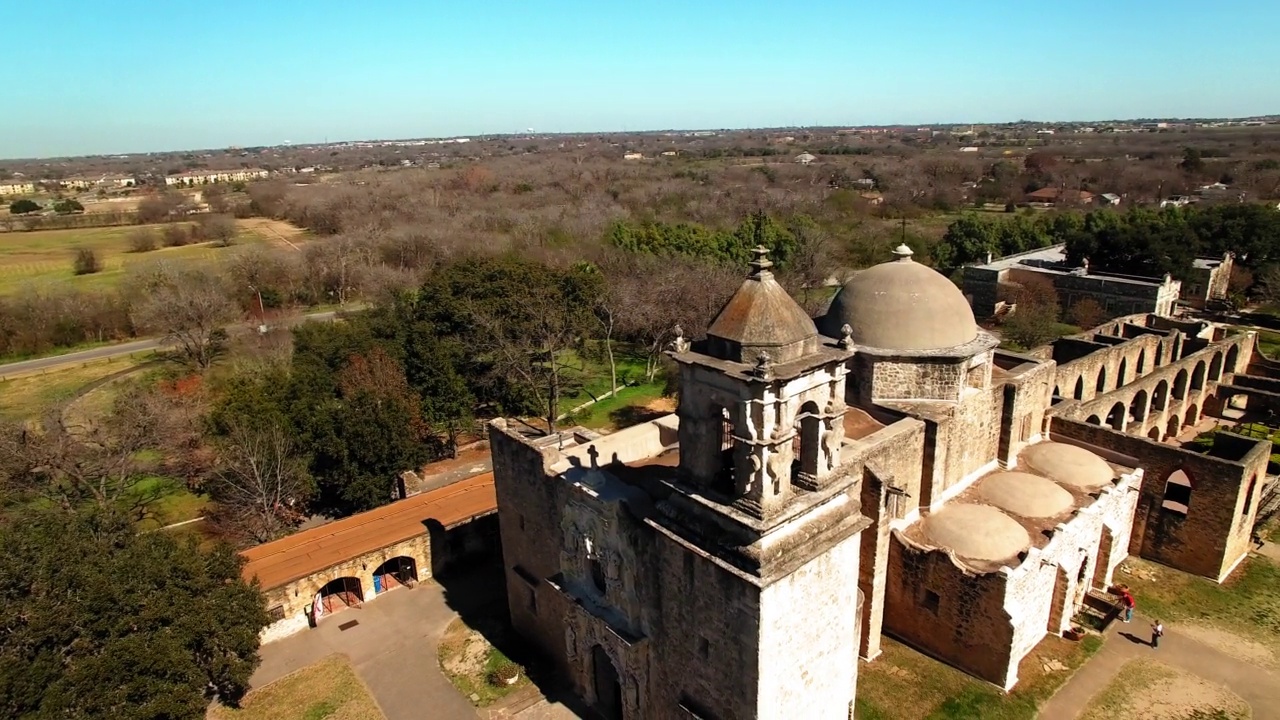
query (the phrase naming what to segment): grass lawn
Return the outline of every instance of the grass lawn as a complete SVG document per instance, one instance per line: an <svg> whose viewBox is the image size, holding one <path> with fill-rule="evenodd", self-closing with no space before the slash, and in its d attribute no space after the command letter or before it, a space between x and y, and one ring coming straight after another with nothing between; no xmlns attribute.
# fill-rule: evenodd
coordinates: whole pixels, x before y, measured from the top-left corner
<svg viewBox="0 0 1280 720"><path fill-rule="evenodd" d="M1111 720L1115 718L1149 718L1153 720L1242 720L1251 716L1250 707L1244 700L1223 686L1217 685L1193 674L1148 659L1140 659L1127 662L1108 686L1093 698L1080 716L1080 720Z"/></svg>
<svg viewBox="0 0 1280 720"><path fill-rule="evenodd" d="M113 286L125 278L127 268L134 264L161 261L183 263L223 257L236 252L238 247L264 240L260 234L242 228L235 245L229 248L219 248L207 243L170 248L162 247L147 253L127 253L129 235L139 228L147 227L158 231L164 225L152 225L2 233L0 237L0 294L13 293L29 285L36 286L60 283L79 288L89 288ZM78 248L90 248L96 251L105 269L95 274L76 276L72 270L72 261Z"/></svg>
<svg viewBox="0 0 1280 720"><path fill-rule="evenodd" d="M345 658L337 655L326 659L249 693L238 710L215 705L208 713L208 720L377 720L385 717L368 690Z"/></svg>
<svg viewBox="0 0 1280 720"><path fill-rule="evenodd" d="M19 419L38 417L52 408L73 398L85 385L126 369L135 367L149 358L143 356L133 357L128 356L54 370L45 374L26 376L0 382L0 418Z"/></svg>
<svg viewBox="0 0 1280 720"><path fill-rule="evenodd" d="M453 621L442 636L439 647L439 662L444 673L459 691L478 707L484 707L530 684L526 673L489 642L480 632L469 627L460 618ZM509 685L498 680L493 674L503 667L514 668L519 671L518 680ZM503 624L505 633L510 629Z"/></svg>
<svg viewBox="0 0 1280 720"><path fill-rule="evenodd" d="M1236 569L1225 583L1221 584L1136 558L1126 559L1115 581L1128 584L1136 597L1139 611L1147 616L1169 621L1211 626L1269 646L1274 652L1280 652L1280 566L1264 557L1249 557Z"/></svg>
<svg viewBox="0 0 1280 720"><path fill-rule="evenodd" d="M618 393L597 403L571 416L568 421L588 428L600 430L611 430L624 428L650 419L656 414L645 409L663 397L663 386L659 383L622 387Z"/></svg>
<svg viewBox="0 0 1280 720"><path fill-rule="evenodd" d="M874 661L860 666L857 693L858 716L864 720L896 720L900 718L1009 720L1030 720L1036 716L1040 705L1047 701L1083 662L1101 647L1102 639L1090 635L1077 644L1050 635L1044 639L1021 664L1018 685L1007 695L992 686L887 638L884 642L882 655ZM1044 665L1054 659L1066 666L1069 670L1045 671Z"/></svg>
<svg viewBox="0 0 1280 720"><path fill-rule="evenodd" d="M1270 359L1274 360L1280 357L1280 334L1258 330L1256 345L1257 349Z"/></svg>
<svg viewBox="0 0 1280 720"><path fill-rule="evenodd" d="M172 524L201 517L209 500L207 496L193 493L180 481L174 478L158 476L151 476L142 479L132 490L132 498L138 502L147 504L148 517L140 522L139 527L143 529L156 529Z"/></svg>

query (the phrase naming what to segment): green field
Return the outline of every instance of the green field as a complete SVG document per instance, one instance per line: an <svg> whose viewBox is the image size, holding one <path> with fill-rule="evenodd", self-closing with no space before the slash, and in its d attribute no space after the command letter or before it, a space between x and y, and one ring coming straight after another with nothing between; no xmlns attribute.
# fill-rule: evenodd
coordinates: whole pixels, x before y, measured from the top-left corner
<svg viewBox="0 0 1280 720"><path fill-rule="evenodd" d="M141 227L159 231L163 225L134 226L0 233L0 294L11 294L27 286L44 287L60 283L70 287L89 288L114 286L123 279L129 266L160 261L183 263L224 257L236 252L238 247L264 241L257 233L242 229L233 246L229 248L214 247L210 242L170 248L162 247L147 253L128 253L129 235ZM74 256L79 248L95 249L104 269L96 274L76 276L72 268Z"/></svg>

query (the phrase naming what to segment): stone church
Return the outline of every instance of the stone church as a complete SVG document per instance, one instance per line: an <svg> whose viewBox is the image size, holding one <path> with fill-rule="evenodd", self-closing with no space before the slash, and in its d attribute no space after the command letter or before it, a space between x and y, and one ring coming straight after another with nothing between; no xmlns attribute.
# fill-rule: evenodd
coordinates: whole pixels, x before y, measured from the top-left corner
<svg viewBox="0 0 1280 720"><path fill-rule="evenodd" d="M824 317L810 318L775 280L763 248L744 282L698 342L678 336L669 353L681 372L678 413L604 436L580 433L531 440L500 419L489 427L512 623L602 716L616 718L851 718L860 662L875 660L885 633L1007 690L1016 684L1019 663L1046 634L1064 632L1089 592L1107 588L1117 565L1132 552L1220 580L1243 557L1242 528L1251 525L1269 444L1225 434L1220 452L1196 453L1162 442L1200 419L1186 405L1207 406L1252 356L1252 334L1229 335L1214 326L1137 315L1021 355L997 350L998 339L979 328L960 289L901 246L895 260L858 273L839 290ZM1210 362L1217 356L1216 378L1206 370L1193 393L1169 389L1189 364ZM1146 390L1136 411L1133 387L1166 383L1160 407ZM1110 418L1115 393L1124 394L1121 420ZM1231 392L1257 396L1280 388L1239 388Z"/></svg>

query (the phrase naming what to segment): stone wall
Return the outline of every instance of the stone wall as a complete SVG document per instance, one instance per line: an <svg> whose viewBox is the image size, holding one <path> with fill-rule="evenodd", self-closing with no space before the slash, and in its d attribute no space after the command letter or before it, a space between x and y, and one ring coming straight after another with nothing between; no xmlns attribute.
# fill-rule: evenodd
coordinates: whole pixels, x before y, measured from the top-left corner
<svg viewBox="0 0 1280 720"><path fill-rule="evenodd" d="M1055 439L1079 441L1123 456L1125 462L1134 463L1145 470L1129 544L1130 553L1221 582L1247 553L1249 536L1256 513L1257 496L1270 454L1270 443L1222 433L1224 446L1215 452L1235 456L1234 460L1202 454L1085 423L1057 417L1052 420L1051 431ZM1179 470L1190 477L1191 491L1185 513L1164 506L1168 478Z"/></svg>
<svg viewBox="0 0 1280 720"><path fill-rule="evenodd" d="M373 572L387 560L398 557L408 557L414 561L419 582L432 577L431 544L426 531L421 535L345 561L319 572L274 588L264 589L270 613L281 618L263 630L261 641L265 643L285 637L308 627L307 613L316 595L329 581L344 577L356 578L359 582L364 603L376 598Z"/></svg>
<svg viewBox="0 0 1280 720"><path fill-rule="evenodd" d="M862 402L876 402L884 400L957 400L966 383L966 375L968 371L968 358L922 358L902 359L882 358L861 354L855 358L855 371L862 387L870 390L861 394Z"/></svg>

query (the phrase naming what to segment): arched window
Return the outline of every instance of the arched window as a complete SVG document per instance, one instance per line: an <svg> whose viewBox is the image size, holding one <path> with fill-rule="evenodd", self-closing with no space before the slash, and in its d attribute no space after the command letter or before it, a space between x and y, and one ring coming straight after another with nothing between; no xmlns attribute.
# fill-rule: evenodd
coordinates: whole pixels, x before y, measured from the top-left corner
<svg viewBox="0 0 1280 720"><path fill-rule="evenodd" d="M1191 477L1185 470L1180 469L1171 473L1166 481L1162 503L1162 508L1167 511L1184 516L1188 514L1192 491L1193 487Z"/></svg>
<svg viewBox="0 0 1280 720"><path fill-rule="evenodd" d="M1125 385L1127 381L1127 359L1122 358L1118 370L1116 381L1118 387Z"/></svg>
<svg viewBox="0 0 1280 720"><path fill-rule="evenodd" d="M794 483L804 476L811 480L817 477L819 470L821 417L817 403L810 401L801 406L795 422L795 436L793 443L792 483ZM781 492L781 487L775 487L775 492Z"/></svg>
<svg viewBox="0 0 1280 720"><path fill-rule="evenodd" d="M713 489L725 495L732 495L734 491L734 428L732 418L728 409L723 407L712 407L712 418L717 416L721 418L719 432L720 466L719 472L717 473Z"/></svg>
<svg viewBox="0 0 1280 720"><path fill-rule="evenodd" d="M1077 400L1082 400L1084 393L1084 381L1083 376L1079 376L1076 381L1073 396Z"/></svg>
<svg viewBox="0 0 1280 720"><path fill-rule="evenodd" d="M1209 381L1220 381L1222 376L1223 368L1223 357L1222 353L1215 353L1209 367Z"/></svg>
<svg viewBox="0 0 1280 720"><path fill-rule="evenodd" d="M1181 430L1181 421L1178 415L1175 414L1170 416L1166 426L1166 438L1176 438Z"/></svg>
<svg viewBox="0 0 1280 720"><path fill-rule="evenodd" d="M1145 371L1146 359L1146 352L1144 347L1140 352L1137 358L1136 369L1136 376L1138 377L1142 376Z"/></svg>
<svg viewBox="0 0 1280 720"><path fill-rule="evenodd" d="M1169 385L1167 380L1161 380L1155 387L1152 393L1151 404L1151 408L1156 411L1162 411L1166 409Z"/></svg>
<svg viewBox="0 0 1280 720"><path fill-rule="evenodd" d="M1101 426L1102 422L1098 415L1090 415L1086 421L1089 425L1090 424Z"/></svg>
<svg viewBox="0 0 1280 720"><path fill-rule="evenodd" d="M1175 378L1173 388L1173 398L1180 400L1185 400L1188 380L1188 374L1185 368L1178 372Z"/></svg>
<svg viewBox="0 0 1280 720"><path fill-rule="evenodd" d="M1106 388L1106 368L1104 367L1099 370L1095 386L1096 392L1101 393L1105 392Z"/></svg>
<svg viewBox="0 0 1280 720"><path fill-rule="evenodd" d="M1238 367L1239 357L1239 345L1232 345L1227 353L1225 363L1224 372L1229 373L1240 373L1240 368Z"/></svg>

